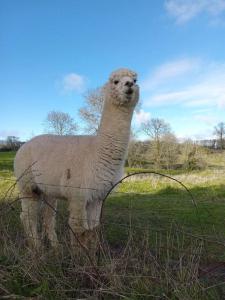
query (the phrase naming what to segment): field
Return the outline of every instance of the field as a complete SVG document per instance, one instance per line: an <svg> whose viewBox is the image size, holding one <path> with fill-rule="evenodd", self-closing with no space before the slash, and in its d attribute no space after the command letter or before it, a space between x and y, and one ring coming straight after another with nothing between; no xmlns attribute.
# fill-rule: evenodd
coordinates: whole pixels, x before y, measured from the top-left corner
<svg viewBox="0 0 225 300"><path fill-rule="evenodd" d="M208 154L208 168L203 171L196 171L162 172L170 178L155 174L136 175L125 180L111 195L105 202L101 230L101 240L98 255L90 260L86 257L72 257L68 243L68 233L65 202L60 205L58 213L58 230L61 240L62 248L59 254L54 254L51 248L41 254L30 251L26 245L26 240L19 220L20 204L16 201L18 192L14 186L14 178L12 172L12 164L15 153L0 153L0 195L1 199L0 218L0 298L5 299L56 299L196 299L224 299L225 295L225 180L225 153ZM131 173L137 170L126 170Z"/></svg>

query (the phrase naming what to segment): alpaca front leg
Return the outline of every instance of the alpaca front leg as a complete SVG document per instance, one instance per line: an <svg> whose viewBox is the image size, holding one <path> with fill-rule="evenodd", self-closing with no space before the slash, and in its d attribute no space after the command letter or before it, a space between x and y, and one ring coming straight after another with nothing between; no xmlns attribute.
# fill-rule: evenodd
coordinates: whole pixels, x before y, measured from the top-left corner
<svg viewBox="0 0 225 300"><path fill-rule="evenodd" d="M102 201L95 200L95 201L88 202L86 208L87 219L89 230L93 230L99 226L100 225L100 221L102 206Z"/></svg>
<svg viewBox="0 0 225 300"><path fill-rule="evenodd" d="M31 195L22 195L21 205L22 207L22 211L20 215L21 220L24 228L24 230L28 238L28 243L30 247L35 247L33 248L39 249L40 245L40 240L38 232L38 219L39 203L38 199L34 198L33 199Z"/></svg>
<svg viewBox="0 0 225 300"><path fill-rule="evenodd" d="M102 202L97 201L93 202L86 202L88 201L82 203L80 207L77 206L72 209L70 207L70 217L69 221L70 226L73 231L71 234L71 238L72 244L76 249L77 245L79 248L83 246L93 255L96 251L97 247L97 243L99 239L99 226L100 218L101 214ZM87 203L84 206L83 203Z"/></svg>
<svg viewBox="0 0 225 300"><path fill-rule="evenodd" d="M89 253L93 254L93 256L96 252L99 239L99 227L97 227L91 230L87 230L83 232L80 238L83 244L88 249Z"/></svg>
<svg viewBox="0 0 225 300"><path fill-rule="evenodd" d="M101 219L100 221L102 206L102 201L90 201L92 202L88 202L86 206L86 211L88 226L89 230L84 233L85 242L88 247L94 251L97 249L97 245L99 242L99 230Z"/></svg>
<svg viewBox="0 0 225 300"><path fill-rule="evenodd" d="M57 236L55 228L56 226L56 215L57 203L57 199L50 199L47 197L45 197L43 212L42 216L43 218L43 226L42 238L46 237L44 236L46 235L49 240L52 247L56 249L57 249L59 245Z"/></svg>
<svg viewBox="0 0 225 300"><path fill-rule="evenodd" d="M75 252L77 248L81 248L82 246L86 246L84 242L83 237L84 232L88 230L87 216L86 213L84 201L83 202L81 197L78 202L78 199L74 200L76 201L71 201L69 204L69 217L70 235L71 245Z"/></svg>

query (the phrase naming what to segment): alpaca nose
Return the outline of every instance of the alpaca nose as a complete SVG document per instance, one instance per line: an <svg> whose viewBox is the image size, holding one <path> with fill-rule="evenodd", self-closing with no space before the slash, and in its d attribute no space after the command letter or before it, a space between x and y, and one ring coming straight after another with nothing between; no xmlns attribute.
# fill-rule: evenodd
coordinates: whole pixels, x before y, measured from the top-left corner
<svg viewBox="0 0 225 300"><path fill-rule="evenodd" d="M125 82L125 86L132 87L134 83L132 83L134 82L130 80Z"/></svg>

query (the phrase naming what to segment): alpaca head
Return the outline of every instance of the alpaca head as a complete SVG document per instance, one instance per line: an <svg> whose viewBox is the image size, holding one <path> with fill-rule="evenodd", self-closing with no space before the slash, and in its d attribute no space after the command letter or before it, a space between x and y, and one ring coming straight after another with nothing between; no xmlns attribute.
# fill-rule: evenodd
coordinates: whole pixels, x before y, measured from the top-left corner
<svg viewBox="0 0 225 300"><path fill-rule="evenodd" d="M105 87L106 98L107 100L105 101L110 101L113 105L117 106L130 108L134 108L138 101L139 97L139 88L136 82L137 82L137 75L135 72L128 69L120 69L111 73L109 80Z"/></svg>

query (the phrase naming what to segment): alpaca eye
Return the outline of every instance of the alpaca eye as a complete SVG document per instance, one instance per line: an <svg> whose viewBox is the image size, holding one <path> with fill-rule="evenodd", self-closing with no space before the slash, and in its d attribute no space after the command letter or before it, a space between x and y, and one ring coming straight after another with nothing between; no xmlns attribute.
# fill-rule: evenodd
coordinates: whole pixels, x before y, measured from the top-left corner
<svg viewBox="0 0 225 300"><path fill-rule="evenodd" d="M137 79L134 79L134 83L138 82L137 81Z"/></svg>
<svg viewBox="0 0 225 300"><path fill-rule="evenodd" d="M114 84L118 84L119 82L120 81L116 80L115 79Z"/></svg>

